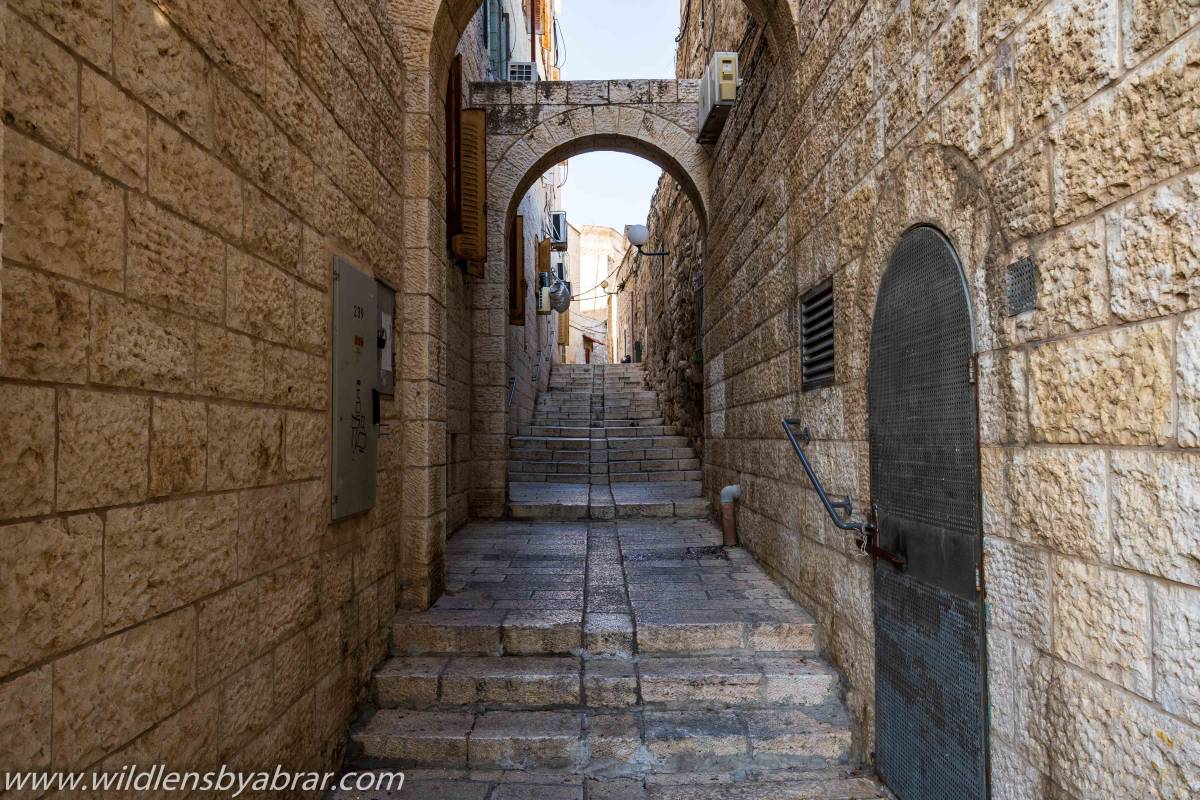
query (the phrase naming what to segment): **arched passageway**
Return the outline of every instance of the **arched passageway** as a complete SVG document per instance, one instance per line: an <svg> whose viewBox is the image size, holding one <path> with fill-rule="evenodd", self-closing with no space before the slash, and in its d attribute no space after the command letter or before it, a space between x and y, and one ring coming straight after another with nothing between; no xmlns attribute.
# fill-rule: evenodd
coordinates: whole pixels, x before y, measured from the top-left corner
<svg viewBox="0 0 1200 800"><path fill-rule="evenodd" d="M626 80L518 84L503 82L476 83L471 88L470 105L488 111L488 260L483 281L474 285L474 314L486 315L503 311L508 289L505 238L519 202L536 180L555 164L584 153L607 150L638 155L665 169L691 200L704 226L711 155L696 141L698 81ZM506 506L508 452L501 432L509 429L504 404L478 405L471 416L473 437L500 437L495 446L479 449L492 457L474 466L471 511L479 517L501 516ZM483 396L503 393L510 370L508 332L480 326L473 334L474 367L473 391Z"/></svg>

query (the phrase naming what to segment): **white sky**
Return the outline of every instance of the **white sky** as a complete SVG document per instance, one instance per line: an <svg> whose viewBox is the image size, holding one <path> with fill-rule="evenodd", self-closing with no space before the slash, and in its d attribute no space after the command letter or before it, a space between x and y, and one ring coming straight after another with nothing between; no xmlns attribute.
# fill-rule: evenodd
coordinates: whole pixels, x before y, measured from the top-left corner
<svg viewBox="0 0 1200 800"><path fill-rule="evenodd" d="M679 0L562 0L559 18L564 50L562 65L564 80L580 80L622 78L671 78L675 76L674 57L679 21ZM638 157L620 153L599 152L571 158L564 194L564 206L572 223L606 225L621 231L626 224L644 223L661 171L657 166Z"/></svg>

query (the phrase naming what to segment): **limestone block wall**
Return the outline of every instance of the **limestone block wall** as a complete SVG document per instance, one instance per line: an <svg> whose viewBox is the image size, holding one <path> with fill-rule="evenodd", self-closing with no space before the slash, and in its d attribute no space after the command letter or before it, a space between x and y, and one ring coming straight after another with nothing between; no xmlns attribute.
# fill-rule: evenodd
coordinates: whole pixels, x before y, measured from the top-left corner
<svg viewBox="0 0 1200 800"><path fill-rule="evenodd" d="M818 614L827 652L844 672L865 758L872 740L874 638L869 565L848 552L843 539L825 522L778 427L783 415L803 416L814 430L816 466L835 492L870 498L865 383L875 293L887 256L909 224L930 223L946 232L963 262L976 322L990 673L992 783L997 795L1010 798L1189 797L1200 789L1200 649L1200 574L1196 572L1200 339L1196 197L1200 147L1195 111L1200 94L1200 13L1193 4L1131 0L938 0L804 0L797 5L797 48L770 41L756 22L712 34L715 49L739 49L746 83L714 154L705 272L705 463L707 492L736 481L745 489L738 522L747 546ZM797 296L832 276L836 301L837 385L810 393L799 392ZM1038 309L1010 318L1004 303L1006 266L1032 254L1040 271ZM680 49L680 75L697 75L707 54L694 13ZM746 19L740 2L707 2L707 19Z"/></svg>
<svg viewBox="0 0 1200 800"><path fill-rule="evenodd" d="M444 524L444 390L444 287L409 257L423 231L408 192L421 180L408 149L419 146L422 120L410 118L403 38L380 4L351 0L86 1L16 0L4 6L3 251L0 357L0 769L63 769L165 762L177 767L329 767L339 763L342 738L371 668L384 655L388 623L398 598L412 601L430 593L429 556L413 553L413 543ZM398 394L382 408L393 434L380 445L379 500L370 514L328 524L330 268L333 253L344 253L400 290Z"/></svg>
<svg viewBox="0 0 1200 800"><path fill-rule="evenodd" d="M632 248L622 274L634 275L620 301L636 304L640 331L628 340L642 340L646 379L657 391L665 423L677 425L699 455L703 455L704 430L702 337L698 333L696 319L704 310L696 305L696 280L703 275L704 239L699 217L693 204L671 177L664 175L660 180L647 222L651 235L650 251L658 251L660 241L671 255L664 257L643 256Z"/></svg>

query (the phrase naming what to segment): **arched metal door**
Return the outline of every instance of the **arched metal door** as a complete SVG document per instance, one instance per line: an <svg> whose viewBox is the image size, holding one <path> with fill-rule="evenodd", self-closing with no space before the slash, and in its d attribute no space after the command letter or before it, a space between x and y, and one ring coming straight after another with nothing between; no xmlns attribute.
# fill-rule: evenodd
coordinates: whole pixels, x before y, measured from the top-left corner
<svg viewBox="0 0 1200 800"><path fill-rule="evenodd" d="M868 394L872 492L880 547L906 558L902 572L880 560L874 568L876 668L876 761L881 776L901 800L971 800L987 798L986 678L982 592L979 468L971 311L962 270L951 243L935 228L921 226L907 232L892 255L881 281L871 340Z"/></svg>

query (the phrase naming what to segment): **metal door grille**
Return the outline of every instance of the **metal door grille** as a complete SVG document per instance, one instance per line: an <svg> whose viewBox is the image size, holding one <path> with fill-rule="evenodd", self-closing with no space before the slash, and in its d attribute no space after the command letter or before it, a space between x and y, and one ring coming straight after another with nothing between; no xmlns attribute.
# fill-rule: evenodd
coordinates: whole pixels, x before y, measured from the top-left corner
<svg viewBox="0 0 1200 800"><path fill-rule="evenodd" d="M908 559L904 573L880 561L875 568L877 763L881 775L902 800L973 800L987 797L986 697L982 616L975 572L980 559L979 486L976 408L971 371L973 349L970 310L961 269L951 246L937 230L919 226L903 236L887 267L879 290L870 350L869 398L872 487L881 547Z"/></svg>

